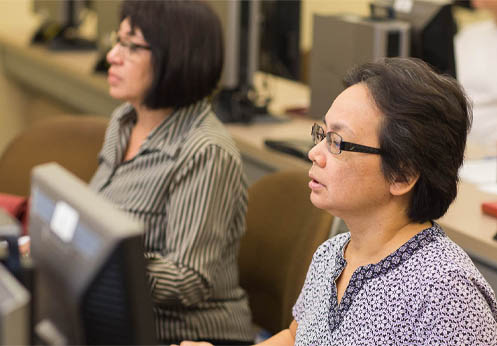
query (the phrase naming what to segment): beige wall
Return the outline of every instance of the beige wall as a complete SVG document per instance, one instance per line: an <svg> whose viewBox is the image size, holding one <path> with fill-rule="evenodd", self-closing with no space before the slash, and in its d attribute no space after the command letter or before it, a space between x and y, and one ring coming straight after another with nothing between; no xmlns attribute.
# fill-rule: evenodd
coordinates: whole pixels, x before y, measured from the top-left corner
<svg viewBox="0 0 497 346"><path fill-rule="evenodd" d="M31 27L32 25L32 18L30 18L31 8L31 0L0 0L0 27L17 28L25 28L26 26Z"/></svg>
<svg viewBox="0 0 497 346"><path fill-rule="evenodd" d="M12 84L5 76L1 67L2 60L0 56L0 152L2 152L5 146L10 140L14 136L25 126L25 119L19 114L23 114L25 110L24 93L21 89ZM2 0L0 3L0 31L4 31L8 28L14 28L23 25L27 25L26 20L30 2L27 0ZM15 35L16 30L12 30L12 35Z"/></svg>
<svg viewBox="0 0 497 346"><path fill-rule="evenodd" d="M14 136L31 124L44 118L73 111L63 106L58 102L29 88L29 86L21 85L7 77L3 70L2 57L0 54L0 154L5 148L5 147ZM31 4L31 0L0 0L0 34L10 40L19 40L28 42L30 37L25 35L25 33L34 33L40 21L32 13Z"/></svg>

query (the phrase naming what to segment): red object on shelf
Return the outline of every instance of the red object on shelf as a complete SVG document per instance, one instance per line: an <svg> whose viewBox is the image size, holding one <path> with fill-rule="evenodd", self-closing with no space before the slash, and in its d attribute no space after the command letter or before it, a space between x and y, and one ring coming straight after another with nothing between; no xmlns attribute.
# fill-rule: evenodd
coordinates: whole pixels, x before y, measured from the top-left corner
<svg viewBox="0 0 497 346"><path fill-rule="evenodd" d="M492 201L494 202L484 202L481 204L481 208L483 212L484 213L492 216L497 217L497 201Z"/></svg>
<svg viewBox="0 0 497 346"><path fill-rule="evenodd" d="M22 224L23 228L23 235L27 235L28 229L27 229L29 209L29 199L26 197L14 195L10 194L0 193L0 208L4 209L8 213L15 218Z"/></svg>

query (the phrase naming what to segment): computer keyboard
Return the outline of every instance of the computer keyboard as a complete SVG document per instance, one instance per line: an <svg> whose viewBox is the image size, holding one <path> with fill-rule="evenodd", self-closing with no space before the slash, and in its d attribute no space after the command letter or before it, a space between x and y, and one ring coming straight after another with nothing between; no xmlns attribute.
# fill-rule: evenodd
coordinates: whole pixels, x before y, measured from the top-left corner
<svg viewBox="0 0 497 346"><path fill-rule="evenodd" d="M309 140L310 141L295 139L281 140L265 139L264 144L268 147L274 150L297 157L303 160L310 162L307 155L309 150L313 147L313 143Z"/></svg>

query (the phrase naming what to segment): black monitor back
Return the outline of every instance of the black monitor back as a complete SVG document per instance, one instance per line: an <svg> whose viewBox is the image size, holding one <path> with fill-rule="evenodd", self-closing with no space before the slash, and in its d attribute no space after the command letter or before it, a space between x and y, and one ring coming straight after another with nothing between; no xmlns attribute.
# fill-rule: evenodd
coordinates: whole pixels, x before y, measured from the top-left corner
<svg viewBox="0 0 497 346"><path fill-rule="evenodd" d="M31 237L31 250L36 269L35 292L35 335L42 344L107 344L155 344L155 334L150 290L146 279L142 243L143 227L89 189L84 183L57 164L46 164L35 167L32 174L32 197L29 230Z"/></svg>
<svg viewBox="0 0 497 346"><path fill-rule="evenodd" d="M265 0L261 2L260 11L261 22L258 66L259 70L285 78L295 80L301 80L301 75L300 66L301 62L300 53L300 34L301 0L288 1L272 0Z"/></svg>

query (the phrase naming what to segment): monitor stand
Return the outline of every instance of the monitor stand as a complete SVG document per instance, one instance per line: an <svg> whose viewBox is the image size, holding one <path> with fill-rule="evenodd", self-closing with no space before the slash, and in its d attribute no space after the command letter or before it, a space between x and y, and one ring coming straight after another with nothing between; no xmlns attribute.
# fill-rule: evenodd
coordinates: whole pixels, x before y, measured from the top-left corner
<svg viewBox="0 0 497 346"><path fill-rule="evenodd" d="M238 88L230 90L223 89L214 97L213 104L214 111L220 120L225 123L262 123L275 123L287 121L287 119L272 115L268 110L267 103L260 106L256 104L249 95L250 93L250 88Z"/></svg>

